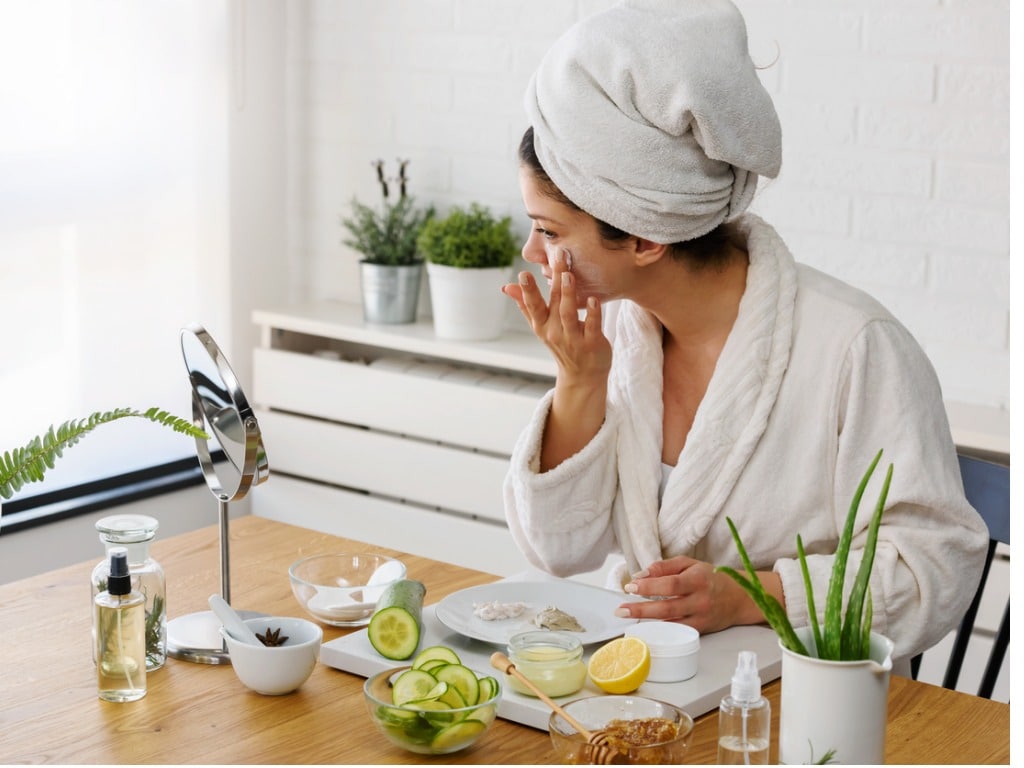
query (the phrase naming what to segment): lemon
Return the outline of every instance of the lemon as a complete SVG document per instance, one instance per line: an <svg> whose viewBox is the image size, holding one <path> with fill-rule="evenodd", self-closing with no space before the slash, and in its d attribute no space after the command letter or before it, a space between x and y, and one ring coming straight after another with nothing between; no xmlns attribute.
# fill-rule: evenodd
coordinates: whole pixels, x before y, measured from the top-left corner
<svg viewBox="0 0 1024 768"><path fill-rule="evenodd" d="M607 693L616 694L630 693L640 687L647 679L650 669L651 660L649 648L643 640L635 637L622 637L613 640L598 648L592 655L588 663L588 674L596 686Z"/></svg>

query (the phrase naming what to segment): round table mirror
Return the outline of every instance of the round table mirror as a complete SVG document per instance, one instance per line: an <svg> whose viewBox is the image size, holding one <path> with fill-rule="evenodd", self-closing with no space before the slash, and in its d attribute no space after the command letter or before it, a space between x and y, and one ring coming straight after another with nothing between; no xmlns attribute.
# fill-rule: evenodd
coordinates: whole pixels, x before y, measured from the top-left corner
<svg viewBox="0 0 1024 768"><path fill-rule="evenodd" d="M197 455L207 485L218 502L220 534L221 597L230 604L229 502L243 498L250 488L266 480L269 474L269 467L258 422L225 356L211 336L202 326L192 325L181 330L181 347L192 391L193 421L211 435L211 440L196 438ZM217 664L231 661L219 632L220 621L211 610L173 618L168 624L168 654L175 658L203 663ZM259 616L256 612L237 611L245 617Z"/></svg>

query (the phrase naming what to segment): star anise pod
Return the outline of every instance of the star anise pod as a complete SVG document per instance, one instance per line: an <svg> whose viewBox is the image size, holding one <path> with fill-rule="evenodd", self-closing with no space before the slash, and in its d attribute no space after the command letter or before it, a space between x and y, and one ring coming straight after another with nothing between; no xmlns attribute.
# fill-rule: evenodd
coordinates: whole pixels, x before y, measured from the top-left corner
<svg viewBox="0 0 1024 768"><path fill-rule="evenodd" d="M271 629L269 626L264 634L256 633L256 637L262 642L264 646L271 647L275 647L283 645L288 640L288 636L280 636L280 629Z"/></svg>

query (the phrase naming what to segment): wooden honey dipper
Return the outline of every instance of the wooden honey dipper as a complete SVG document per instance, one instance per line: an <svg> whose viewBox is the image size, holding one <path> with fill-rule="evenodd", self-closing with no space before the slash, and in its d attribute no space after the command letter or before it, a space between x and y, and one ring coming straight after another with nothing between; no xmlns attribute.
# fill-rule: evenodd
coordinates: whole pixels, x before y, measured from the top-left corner
<svg viewBox="0 0 1024 768"><path fill-rule="evenodd" d="M584 726L542 691L530 680L520 672L506 655L500 652L494 652L490 658L491 665L502 673L513 676L558 714L585 738L587 743L585 753L590 759L591 764L607 765L612 764L623 764L627 762L623 754L609 745L606 735L602 731L592 732Z"/></svg>

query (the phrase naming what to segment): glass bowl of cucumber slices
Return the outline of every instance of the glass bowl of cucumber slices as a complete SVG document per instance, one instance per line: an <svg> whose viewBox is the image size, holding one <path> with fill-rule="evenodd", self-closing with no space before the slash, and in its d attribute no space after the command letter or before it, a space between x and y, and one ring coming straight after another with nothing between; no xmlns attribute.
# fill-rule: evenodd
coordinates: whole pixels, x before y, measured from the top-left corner
<svg viewBox="0 0 1024 768"><path fill-rule="evenodd" d="M378 729L392 744L419 754L440 755L449 754L469 747L480 739L496 718L501 695L500 682L491 675L475 671L463 665L455 651L445 646L431 646L418 653L411 665L385 670L369 678L364 685L364 696L369 714Z"/></svg>

